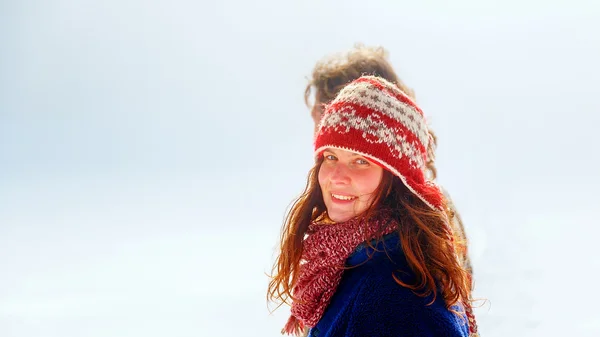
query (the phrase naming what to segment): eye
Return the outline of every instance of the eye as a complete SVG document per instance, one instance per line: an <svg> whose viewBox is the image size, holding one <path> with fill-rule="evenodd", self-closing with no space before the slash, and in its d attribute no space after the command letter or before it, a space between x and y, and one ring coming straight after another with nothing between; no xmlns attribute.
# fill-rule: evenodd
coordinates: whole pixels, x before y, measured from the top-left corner
<svg viewBox="0 0 600 337"><path fill-rule="evenodd" d="M337 159L334 155L330 154L325 154L324 157L325 160L332 161Z"/></svg>
<svg viewBox="0 0 600 337"><path fill-rule="evenodd" d="M369 162L366 160L362 158L360 158L356 160L356 164L361 165L369 165Z"/></svg>

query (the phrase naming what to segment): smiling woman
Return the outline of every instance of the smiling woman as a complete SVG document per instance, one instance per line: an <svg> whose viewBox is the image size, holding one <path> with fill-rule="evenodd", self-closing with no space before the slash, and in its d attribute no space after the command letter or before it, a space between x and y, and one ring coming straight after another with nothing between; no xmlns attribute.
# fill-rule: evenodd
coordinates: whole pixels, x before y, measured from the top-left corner
<svg viewBox="0 0 600 337"><path fill-rule="evenodd" d="M456 239L449 220L450 215L445 198L437 186L426 178L427 148L431 140L423 113L409 96L392 83L377 77L363 76L346 86L326 108L318 126L315 138L316 164L310 172L306 190L294 204L287 217L282 231L280 253L274 266L268 294L271 300L292 303L291 315L282 332L298 335L309 327L309 336L333 337L342 336L477 336L477 327L470 303L470 277L459 261L457 253L465 244Z"/></svg>

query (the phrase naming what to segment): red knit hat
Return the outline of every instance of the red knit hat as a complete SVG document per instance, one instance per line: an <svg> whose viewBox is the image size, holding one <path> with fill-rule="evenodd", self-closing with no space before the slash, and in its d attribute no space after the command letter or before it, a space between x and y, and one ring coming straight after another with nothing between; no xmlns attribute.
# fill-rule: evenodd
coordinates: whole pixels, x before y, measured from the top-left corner
<svg viewBox="0 0 600 337"><path fill-rule="evenodd" d="M320 156L326 148L335 148L358 153L376 162L401 179L406 187L433 209L442 209L443 197L438 187L425 177L425 168L427 161L427 148L431 139L423 113L413 100L393 84L381 78L372 76L363 76L344 87L333 101L328 105L320 122L315 137L315 154Z"/></svg>

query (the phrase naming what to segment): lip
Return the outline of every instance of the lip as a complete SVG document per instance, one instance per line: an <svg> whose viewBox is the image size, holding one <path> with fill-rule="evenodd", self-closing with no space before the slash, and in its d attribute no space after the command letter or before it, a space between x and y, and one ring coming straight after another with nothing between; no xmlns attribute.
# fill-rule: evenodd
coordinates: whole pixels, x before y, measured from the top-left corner
<svg viewBox="0 0 600 337"><path fill-rule="evenodd" d="M337 193L331 192L330 195L332 202L340 204L349 204L354 202L357 198L356 196L343 193ZM352 197L352 199L346 200L336 198L334 195L336 195L346 197Z"/></svg>

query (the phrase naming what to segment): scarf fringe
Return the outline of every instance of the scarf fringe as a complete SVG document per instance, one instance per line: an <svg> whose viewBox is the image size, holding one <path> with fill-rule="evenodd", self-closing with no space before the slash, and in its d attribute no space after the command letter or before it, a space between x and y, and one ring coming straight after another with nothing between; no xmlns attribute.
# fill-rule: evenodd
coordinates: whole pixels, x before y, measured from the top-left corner
<svg viewBox="0 0 600 337"><path fill-rule="evenodd" d="M304 329L304 324L294 316L292 315L291 315L283 329L281 331L281 335L285 334L299 336L302 332Z"/></svg>
<svg viewBox="0 0 600 337"><path fill-rule="evenodd" d="M469 333L469 337L479 337L478 328L471 304L467 301L465 304L465 313L467 317L468 323Z"/></svg>

